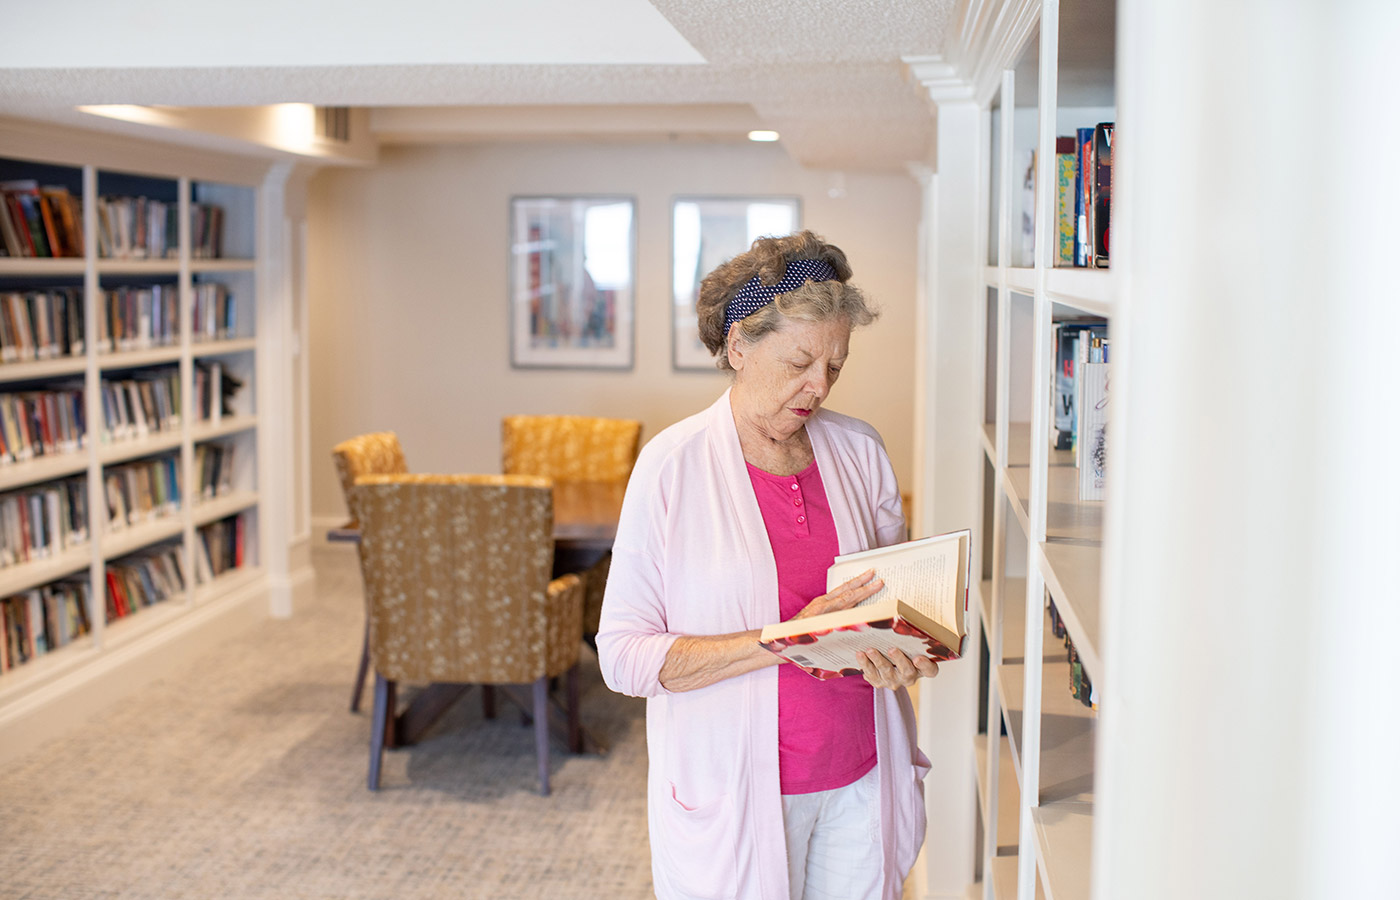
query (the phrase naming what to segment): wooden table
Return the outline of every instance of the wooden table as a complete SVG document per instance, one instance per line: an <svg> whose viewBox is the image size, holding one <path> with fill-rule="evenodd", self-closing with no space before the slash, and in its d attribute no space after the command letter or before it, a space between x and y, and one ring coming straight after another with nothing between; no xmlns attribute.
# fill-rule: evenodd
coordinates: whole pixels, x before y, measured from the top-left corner
<svg viewBox="0 0 1400 900"><path fill-rule="evenodd" d="M558 481L553 484L554 504L555 576L586 570L610 550L616 534L625 486L624 482ZM432 684L418 694L405 711L391 718L385 746L390 748L412 744L467 690L468 685ZM578 753L579 737L569 734L565 712L551 697L549 726L552 732ZM359 544L359 528L347 525L328 531L328 541ZM502 684L503 692L528 715L532 708L528 693ZM584 728L581 735L582 751L601 754L607 747Z"/></svg>
<svg viewBox="0 0 1400 900"><path fill-rule="evenodd" d="M616 533L625 487L624 482L558 481L553 484L554 502L554 536L556 552L602 554L611 548ZM358 543L361 537L358 528L348 525L329 530L327 539L332 542Z"/></svg>

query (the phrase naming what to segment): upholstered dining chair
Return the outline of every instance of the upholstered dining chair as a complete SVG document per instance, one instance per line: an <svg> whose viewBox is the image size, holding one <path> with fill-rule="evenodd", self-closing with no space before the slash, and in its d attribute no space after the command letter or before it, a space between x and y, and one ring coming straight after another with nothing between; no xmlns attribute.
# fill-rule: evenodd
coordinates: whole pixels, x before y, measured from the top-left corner
<svg viewBox="0 0 1400 900"><path fill-rule="evenodd" d="M514 415L504 417L502 423L502 470L507 474L530 474L562 480L591 481L627 481L639 451L641 423L634 420L568 415Z"/></svg>
<svg viewBox="0 0 1400 900"><path fill-rule="evenodd" d="M380 474L405 474L408 470L400 442L395 432L376 432L362 435L341 442L333 448L332 453L351 520L346 527L358 528L359 514L354 504L352 489L356 478L363 475ZM366 618L364 638L350 705L351 712L359 711L369 664L369 626Z"/></svg>
<svg viewBox="0 0 1400 900"><path fill-rule="evenodd" d="M507 474L537 475L559 480L627 482L640 449L641 423L637 420L570 415L514 415L504 417L502 423L502 471ZM605 586L612 554L606 551L598 559L582 560L577 570L585 579L584 633L591 638L598 630Z"/></svg>
<svg viewBox="0 0 1400 900"><path fill-rule="evenodd" d="M567 719L570 751L582 751L582 734L578 716L578 663L582 634L583 584L573 573L553 580L553 496L549 479L501 475L371 475L357 478L353 490L360 527L371 658L375 681L368 787L377 790L385 741L395 717L396 689L400 683L531 685L540 793L549 794L549 682L567 674Z"/></svg>

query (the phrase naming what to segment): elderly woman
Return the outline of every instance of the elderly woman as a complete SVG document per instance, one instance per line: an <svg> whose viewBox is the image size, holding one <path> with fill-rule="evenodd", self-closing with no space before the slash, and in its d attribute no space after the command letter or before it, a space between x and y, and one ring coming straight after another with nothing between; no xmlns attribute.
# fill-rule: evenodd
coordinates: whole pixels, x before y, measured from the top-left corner
<svg viewBox="0 0 1400 900"><path fill-rule="evenodd" d="M703 279L698 303L701 337L734 381L711 407L664 430L643 449L627 489L597 641L603 675L613 690L648 698L649 820L655 890L660 898L897 898L925 834L922 780L928 764L917 748L908 684L937 673L936 663L870 652L862 660L863 676L821 681L763 649L756 640L764 624L851 607L881 587L869 572L827 594L824 574L836 555L898 542L906 533L896 479L879 435L865 423L821 407L847 360L851 328L874 320L840 249L807 232L762 240Z"/></svg>

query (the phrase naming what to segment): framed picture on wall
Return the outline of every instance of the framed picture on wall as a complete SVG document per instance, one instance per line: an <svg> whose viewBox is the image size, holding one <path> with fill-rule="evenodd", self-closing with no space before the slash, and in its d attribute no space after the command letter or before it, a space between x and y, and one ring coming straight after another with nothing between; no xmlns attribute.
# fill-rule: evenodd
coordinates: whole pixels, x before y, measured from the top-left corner
<svg viewBox="0 0 1400 900"><path fill-rule="evenodd" d="M635 202L631 197L607 196L512 197L510 222L511 364L518 368L565 368L630 369L633 363L636 251Z"/></svg>
<svg viewBox="0 0 1400 900"><path fill-rule="evenodd" d="M696 301L701 280L719 264L746 250L757 237L789 234L800 228L800 200L796 197L676 197L673 202L672 223L672 276L673 368L680 371L716 371L716 361L699 339Z"/></svg>

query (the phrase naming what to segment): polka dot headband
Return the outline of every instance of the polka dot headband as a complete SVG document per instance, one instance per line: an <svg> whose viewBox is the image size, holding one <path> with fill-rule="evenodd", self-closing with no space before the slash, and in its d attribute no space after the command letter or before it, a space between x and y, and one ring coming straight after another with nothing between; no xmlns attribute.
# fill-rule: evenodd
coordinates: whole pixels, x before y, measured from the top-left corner
<svg viewBox="0 0 1400 900"><path fill-rule="evenodd" d="M828 263L819 259L789 261L782 279L772 285L762 283L760 276L755 276L743 285L726 306L725 312L724 335L728 335L731 326L736 322L750 315L772 302L777 296L797 289L807 282L823 282L836 278L836 273Z"/></svg>

